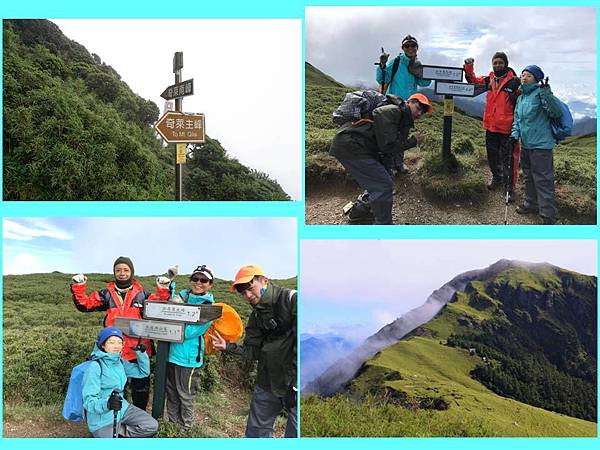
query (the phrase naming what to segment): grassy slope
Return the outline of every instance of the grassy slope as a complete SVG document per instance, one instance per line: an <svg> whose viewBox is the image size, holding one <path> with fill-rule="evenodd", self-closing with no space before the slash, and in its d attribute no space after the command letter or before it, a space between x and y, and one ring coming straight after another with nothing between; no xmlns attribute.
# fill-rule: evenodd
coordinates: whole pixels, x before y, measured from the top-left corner
<svg viewBox="0 0 600 450"><path fill-rule="evenodd" d="M49 274L13 275L3 276L3 401L4 435L14 437L63 437L88 436L87 427L66 423L61 415L62 403L72 367L86 359L92 349L95 338L102 325L103 312L81 313L75 309L68 286L71 275L59 273ZM159 437L193 436L198 437L236 437L243 436L254 376L253 365L234 358L216 355L207 357L201 376L203 389L196 399L196 425L188 435L182 435L168 424L160 424ZM234 307L245 324L252 308L238 295L228 291L229 281L216 279L213 291L216 301L227 303ZM108 274L88 274L88 292L105 287L112 277ZM153 290L155 276L136 277L147 290ZM275 284L296 288L296 278L285 280L272 280ZM180 276L176 278L178 289L187 287L187 276ZM285 424L278 420L277 434L282 435Z"/></svg>
<svg viewBox="0 0 600 450"><path fill-rule="evenodd" d="M427 139L421 146L406 152L405 158L409 165L419 168L419 182L426 191L442 199L449 197L464 197L471 198L485 194L483 186L488 173L484 131L480 119L472 118L456 108L453 117L452 150L462 165L470 169L479 169L477 174L472 170L465 171L460 180L447 175L435 177L421 169L426 159L440 154L442 145L443 105L434 102L435 112L416 122L415 131L425 132ZM345 172L339 163L327 153L336 128L331 119L331 114L343 100L344 94L355 89L345 87L307 63L305 94L306 139L305 152L307 190L318 188L319 184L347 180ZM555 171L557 204L561 211L570 214L581 214L596 217L596 135L569 138L555 149ZM473 145L473 152L469 154L459 154L466 141ZM431 173L434 164L428 164ZM522 183L521 175L518 183Z"/></svg>
<svg viewBox="0 0 600 450"><path fill-rule="evenodd" d="M449 335L462 327L460 321L468 320L478 322L492 317L495 307L479 310L468 305L468 295L458 292L456 302L449 303L442 313L422 327L426 335L413 337L386 348L367 363L364 371L351 382L350 390L363 397L377 385L388 386L414 399L429 398L442 398L451 405L446 411L420 410L411 411L392 405L384 405L368 398L363 402L355 403L340 396L325 400L310 398L302 401L302 434L313 436L596 436L597 424L531 406L496 394L471 377L469 373L480 360L478 356L470 356L466 350L448 347L443 343ZM540 278L529 276L524 270L514 269L502 274L499 279L509 278L516 284L524 284L535 289L540 287ZM484 286L477 282L471 285L481 296ZM387 373L399 375L385 380L381 375ZM551 285L555 280L555 274L548 274ZM352 422L351 418L356 416L367 419Z"/></svg>

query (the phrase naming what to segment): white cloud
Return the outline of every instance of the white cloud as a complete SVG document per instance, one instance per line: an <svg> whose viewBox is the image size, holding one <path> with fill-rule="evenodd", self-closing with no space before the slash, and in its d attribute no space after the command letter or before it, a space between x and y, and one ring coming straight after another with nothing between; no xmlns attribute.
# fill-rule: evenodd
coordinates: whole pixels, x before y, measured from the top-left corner
<svg viewBox="0 0 600 450"><path fill-rule="evenodd" d="M33 255L30 253L19 253L11 257L5 254L3 261L3 274L16 274L39 273L44 272L44 265L42 260L39 256Z"/></svg>
<svg viewBox="0 0 600 450"><path fill-rule="evenodd" d="M61 240L72 240L73 236L69 233L50 223L43 219L25 219L20 223L10 219L4 219L3 224L3 238L22 241L29 241L34 239L43 237Z"/></svg>

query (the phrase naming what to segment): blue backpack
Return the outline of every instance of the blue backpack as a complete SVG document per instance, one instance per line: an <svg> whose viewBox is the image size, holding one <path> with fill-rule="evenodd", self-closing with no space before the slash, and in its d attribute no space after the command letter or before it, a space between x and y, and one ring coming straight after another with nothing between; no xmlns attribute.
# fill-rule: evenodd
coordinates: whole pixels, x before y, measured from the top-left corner
<svg viewBox="0 0 600 450"><path fill-rule="evenodd" d="M573 122L573 118L567 104L563 102L559 99L555 97L557 102L560 106L562 113L560 117L555 119L552 119L551 123L552 127L552 132L557 144L572 134Z"/></svg>
<svg viewBox="0 0 600 450"><path fill-rule="evenodd" d="M67 391L64 402L62 414L65 419L74 422L80 422L85 420L85 411L83 405L83 397L82 393L83 387L83 381L84 375L89 366L94 362L98 363L102 372L102 366L98 360L89 360L83 362L72 369Z"/></svg>

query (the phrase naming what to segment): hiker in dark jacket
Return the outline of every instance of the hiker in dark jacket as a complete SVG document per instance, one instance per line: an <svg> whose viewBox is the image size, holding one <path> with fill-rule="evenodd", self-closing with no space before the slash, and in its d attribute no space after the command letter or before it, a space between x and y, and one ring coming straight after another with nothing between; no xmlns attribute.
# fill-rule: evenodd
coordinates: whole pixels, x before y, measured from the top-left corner
<svg viewBox="0 0 600 450"><path fill-rule="evenodd" d="M522 148L521 163L525 184L525 194L523 204L516 208L516 212L520 214L540 214L543 224L553 224L557 222L558 213L555 203L555 192L553 166L553 149L556 143L552 130L551 120L562 116L562 110L552 93L548 83L543 84L544 73L538 65L528 65L521 73L521 94L517 101L511 135L511 139L515 140L520 139Z"/></svg>
<svg viewBox="0 0 600 450"><path fill-rule="evenodd" d="M421 78L420 69L421 63L417 58L418 44L417 39L408 34L402 41L402 49L404 53L401 53L388 64L389 54L384 53L380 55L380 62L377 66L376 71L376 81L382 87L379 91L383 94L391 94L406 100L411 96L417 92L419 86L424 87L431 85L431 80L426 80ZM395 159L394 164L394 169L401 173L408 173L408 169L404 163L403 153L399 153Z"/></svg>
<svg viewBox="0 0 600 450"><path fill-rule="evenodd" d="M243 345L226 342L216 330L213 333L213 345L217 349L253 360L258 360L257 378L250 407L246 430L246 437L272 437L274 422L284 407L289 413L284 437L297 437L297 292L293 290L277 286L270 282L258 265L250 265L240 268L230 289L237 292L253 307L246 327Z"/></svg>
<svg viewBox="0 0 600 450"><path fill-rule="evenodd" d="M373 119L362 119L356 122L348 122L339 128L331 144L330 152L363 189L368 192L369 203L376 225L392 224L393 188L393 179L389 172L390 160L396 155L421 144L425 138L424 134L418 133L409 138L410 129L414 127L414 120L434 110L425 95L418 93L413 95L405 102L392 95L388 95L390 104L376 108L372 113Z"/></svg>
<svg viewBox="0 0 600 450"><path fill-rule="evenodd" d="M487 91L486 107L483 119L483 127L486 131L486 146L488 162L492 177L487 189L494 190L503 186L509 194L509 201L511 201L518 168L518 147L514 148L509 140L512 127L515 104L519 93L520 80L512 68L508 67L508 58L504 52L496 52L492 58L492 71L486 76L476 76L474 69L474 58L466 58L464 67L466 80L470 83L485 84Z"/></svg>
<svg viewBox="0 0 600 450"><path fill-rule="evenodd" d="M124 346L124 336L120 329L108 326L100 331L92 355L92 360L99 364L90 364L84 375L82 391L83 401L88 428L95 438L106 438L113 437L113 431L124 437L152 437L158 429L158 422L145 411L127 402L121 395L128 377L133 377L141 379L150 376L150 364L145 345L139 344L130 350L135 352L136 356L135 363L130 362L120 356ZM115 412L117 416L117 430L113 429Z"/></svg>

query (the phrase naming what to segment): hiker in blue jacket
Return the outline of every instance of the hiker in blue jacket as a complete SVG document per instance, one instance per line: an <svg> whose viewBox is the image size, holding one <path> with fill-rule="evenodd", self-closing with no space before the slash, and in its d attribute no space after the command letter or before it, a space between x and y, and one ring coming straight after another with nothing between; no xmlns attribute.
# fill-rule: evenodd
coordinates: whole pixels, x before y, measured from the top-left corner
<svg viewBox="0 0 600 450"><path fill-rule="evenodd" d="M124 341L124 336L120 329L113 327L108 327L100 330L91 358L99 364L91 363L85 373L83 380L83 404L86 414L88 428L95 438L113 437L114 413L117 412L117 432L124 437L151 437L158 431L158 422L145 411L129 403L118 393L122 393L128 377L144 378L150 375L150 364L145 345L140 343L133 348L137 356L137 362L133 363L126 360L121 357Z"/></svg>
<svg viewBox="0 0 600 450"><path fill-rule="evenodd" d="M401 53L388 64L389 54L383 52L380 56L380 61L376 69L376 81L382 88L381 90L383 94L389 93L397 96L406 101L410 97L417 92L419 86L424 87L431 85L431 80L427 80L420 78L419 68L421 64L417 58L418 44L417 39L408 34L402 41L402 49L404 53ZM396 169L399 173L408 173L408 169L404 163L403 156L403 152L397 156L395 161ZM396 69L394 72L394 65Z"/></svg>
<svg viewBox="0 0 600 450"><path fill-rule="evenodd" d="M522 150L520 164L523 171L525 186L524 202L515 209L518 214L539 214L544 224L553 224L557 222L558 213L555 203L555 191L553 165L553 149L556 143L552 130L551 120L560 117L562 113L561 107L553 95L548 83L543 82L544 74L541 68L536 65L529 65L521 72L521 94L517 100L514 113L514 118L511 135L513 142L520 139Z"/></svg>
<svg viewBox="0 0 600 450"><path fill-rule="evenodd" d="M204 335L213 321L203 324L186 324L184 341L180 343L171 343L168 360L167 371L167 381L166 385L168 420L178 425L182 432L188 432L193 423L194 413L194 400L200 386L200 369L203 365L204 349ZM214 280L213 270L205 265L197 267L190 276L190 288L182 290L175 298L175 302L195 305L204 304L213 304L215 300L211 291Z"/></svg>

